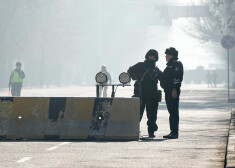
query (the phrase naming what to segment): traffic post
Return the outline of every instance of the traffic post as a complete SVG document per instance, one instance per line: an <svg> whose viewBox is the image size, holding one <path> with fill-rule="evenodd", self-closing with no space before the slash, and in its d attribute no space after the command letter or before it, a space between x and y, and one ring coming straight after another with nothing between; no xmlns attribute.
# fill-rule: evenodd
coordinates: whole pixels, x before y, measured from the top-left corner
<svg viewBox="0 0 235 168"><path fill-rule="evenodd" d="M230 86L229 77L229 50L233 48L235 44L235 40L234 40L233 36L229 35L225 35L221 40L221 44L223 48L227 49L227 65L228 71L227 69L228 73L228 79L227 77L228 83L227 81L228 87L228 102L235 102L235 99L230 99L230 89L229 84Z"/></svg>

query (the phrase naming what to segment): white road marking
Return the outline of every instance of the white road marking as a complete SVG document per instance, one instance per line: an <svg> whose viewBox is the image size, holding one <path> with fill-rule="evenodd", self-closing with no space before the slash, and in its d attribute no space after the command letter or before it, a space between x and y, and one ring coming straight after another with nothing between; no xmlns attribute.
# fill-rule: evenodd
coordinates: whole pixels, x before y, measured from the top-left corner
<svg viewBox="0 0 235 168"><path fill-rule="evenodd" d="M47 149L45 150L51 151L56 149L59 148L59 147L70 143L71 142L62 142L64 143L60 143L60 144Z"/></svg>
<svg viewBox="0 0 235 168"><path fill-rule="evenodd" d="M187 93L190 94L193 90L194 89L189 89L191 90Z"/></svg>
<svg viewBox="0 0 235 168"><path fill-rule="evenodd" d="M30 157L23 157L23 158L17 161L17 163L22 163L32 158Z"/></svg>

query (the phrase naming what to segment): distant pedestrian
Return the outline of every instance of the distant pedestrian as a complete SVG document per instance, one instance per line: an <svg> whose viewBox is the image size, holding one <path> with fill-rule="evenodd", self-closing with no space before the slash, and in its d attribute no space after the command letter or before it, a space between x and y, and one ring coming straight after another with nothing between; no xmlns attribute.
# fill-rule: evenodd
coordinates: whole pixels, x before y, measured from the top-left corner
<svg viewBox="0 0 235 168"><path fill-rule="evenodd" d="M109 72L107 70L106 65L102 65L101 67L101 71L99 72L104 72L102 73L106 74L108 80L107 83L111 84L111 80L112 82L111 77L111 76ZM104 87L100 86L99 87L99 98L103 92L103 97L107 97L107 92L108 86L102 86Z"/></svg>
<svg viewBox="0 0 235 168"><path fill-rule="evenodd" d="M179 124L179 98L181 91L180 86L181 88L181 83L183 79L183 67L182 63L178 60L178 52L175 48L171 47L165 50L166 57L167 65L162 75L162 78L160 82L161 87L164 89L167 108L170 115L169 120L170 126L171 133L168 135L163 136L163 138L173 139L177 139L178 138Z"/></svg>
<svg viewBox="0 0 235 168"><path fill-rule="evenodd" d="M21 65L23 65L19 62L17 62L16 65L16 69L13 70L10 77L9 84L9 88L11 88L11 92L12 96L20 96L21 94L21 92L23 80L25 78L25 74L23 70L21 70Z"/></svg>
<svg viewBox="0 0 235 168"><path fill-rule="evenodd" d="M217 87L217 75L216 70L214 70L212 75L213 83L214 87Z"/></svg>
<svg viewBox="0 0 235 168"><path fill-rule="evenodd" d="M210 72L211 71L207 71L206 78L208 87L210 87L211 86L212 88L212 76Z"/></svg>

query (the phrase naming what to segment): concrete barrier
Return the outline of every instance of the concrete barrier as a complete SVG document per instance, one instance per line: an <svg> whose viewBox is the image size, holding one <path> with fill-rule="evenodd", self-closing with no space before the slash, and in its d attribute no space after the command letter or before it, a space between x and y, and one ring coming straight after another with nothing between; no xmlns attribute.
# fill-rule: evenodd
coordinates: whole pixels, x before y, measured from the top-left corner
<svg viewBox="0 0 235 168"><path fill-rule="evenodd" d="M0 97L0 139L37 139L35 140L44 139L72 139L95 140L139 140L139 98L89 98L67 97Z"/></svg>

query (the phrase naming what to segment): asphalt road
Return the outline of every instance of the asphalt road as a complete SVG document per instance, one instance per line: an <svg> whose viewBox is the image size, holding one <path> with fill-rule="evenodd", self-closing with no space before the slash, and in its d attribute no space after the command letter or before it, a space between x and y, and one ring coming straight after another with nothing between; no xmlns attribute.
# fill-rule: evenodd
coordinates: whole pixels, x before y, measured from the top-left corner
<svg viewBox="0 0 235 168"><path fill-rule="evenodd" d="M0 168L13 167L29 168L36 167L56 167L60 168L65 167L124 167L136 167L140 168L147 167L188 167L211 167L215 168L224 166L226 146L231 113L230 112L232 105L226 103L227 89L220 85L216 88L209 88L205 85L183 85L182 89L180 105L180 130L179 139L169 140L163 139L162 136L169 133L168 114L165 106L165 102L160 103L157 122L159 129L156 134L156 139L149 141L57 141L0 141ZM68 96L91 97L95 95L95 87L77 87L76 86L63 88L25 88L22 92L22 96ZM130 97L132 93L132 87L123 88L121 87L117 89L116 96ZM145 114L140 126L141 134L147 135L146 118ZM7 89L0 91L0 96L7 96Z"/></svg>

